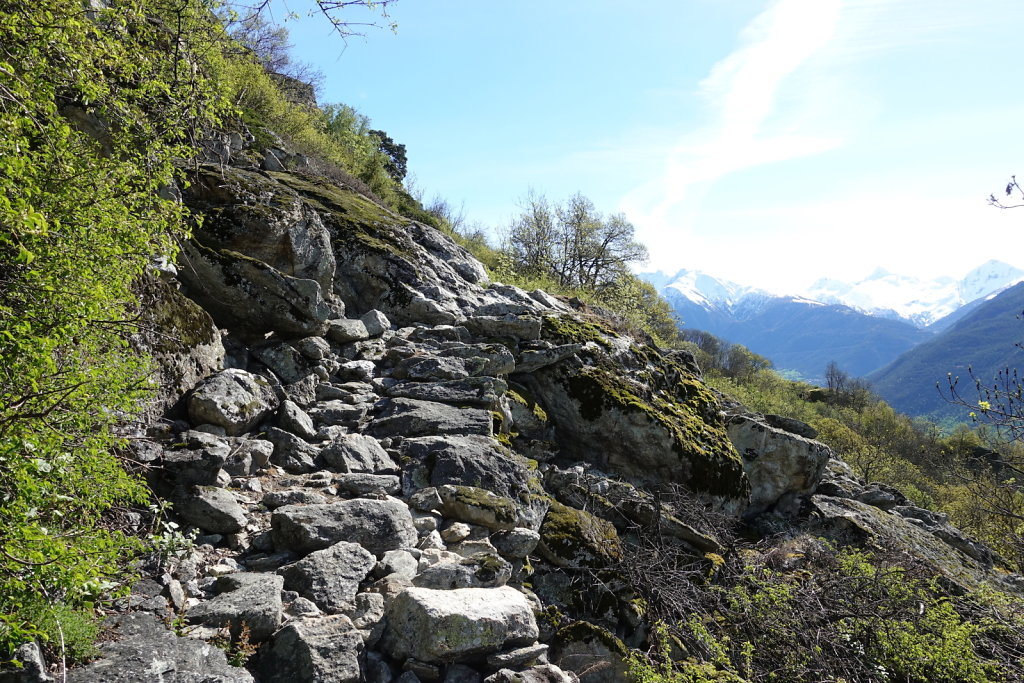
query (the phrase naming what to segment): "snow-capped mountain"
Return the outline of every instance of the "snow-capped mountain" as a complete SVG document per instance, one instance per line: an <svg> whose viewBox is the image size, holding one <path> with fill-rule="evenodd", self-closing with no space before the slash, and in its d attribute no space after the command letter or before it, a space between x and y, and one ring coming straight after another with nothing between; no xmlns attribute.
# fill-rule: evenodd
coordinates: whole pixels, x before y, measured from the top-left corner
<svg viewBox="0 0 1024 683"><path fill-rule="evenodd" d="M825 303L842 304L872 315L905 320L919 327L925 327L949 315L970 302L990 296L1024 280L1024 271L1003 262L991 260L971 271L961 280L945 277L927 280L892 273L880 268L866 278L852 284L830 279L820 279L802 293L808 297Z"/></svg>
<svg viewBox="0 0 1024 683"><path fill-rule="evenodd" d="M778 296L761 289L741 285L696 271L684 270L672 277L640 275L651 282L669 282L659 290L681 319L684 328L705 330L729 342L741 344L773 361L777 369L795 371L812 381L823 376L826 365L832 360L854 375L865 374L885 364L929 335L904 321L887 319L866 314L844 305L828 304L797 296Z"/></svg>
<svg viewBox="0 0 1024 683"><path fill-rule="evenodd" d="M683 269L669 279L668 283L661 288L663 292L676 298L681 296L693 303L709 309L732 310L751 297L758 298L771 296L768 292L752 287L743 286L732 282L711 276L702 272Z"/></svg>

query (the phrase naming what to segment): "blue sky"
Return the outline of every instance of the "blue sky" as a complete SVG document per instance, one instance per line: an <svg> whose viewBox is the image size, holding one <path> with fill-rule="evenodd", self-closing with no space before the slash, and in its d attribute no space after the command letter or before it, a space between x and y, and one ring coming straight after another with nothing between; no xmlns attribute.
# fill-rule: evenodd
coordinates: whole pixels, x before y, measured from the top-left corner
<svg viewBox="0 0 1024 683"><path fill-rule="evenodd" d="M464 205L467 219L500 234L530 187L556 201L580 191L606 213L625 212L653 256L645 270L700 269L738 283L795 292L821 276L860 279L878 267L921 277L958 276L991 257L1024 267L1024 210L998 211L984 201L1018 170L1024 178L1024 89L1020 86L1024 3L1019 0L656 0L628 5L620 0L398 0L388 12L398 31L374 30L343 45L319 20L289 22L297 58L316 64L327 76L321 101L352 104L408 149L409 167L423 191Z"/></svg>

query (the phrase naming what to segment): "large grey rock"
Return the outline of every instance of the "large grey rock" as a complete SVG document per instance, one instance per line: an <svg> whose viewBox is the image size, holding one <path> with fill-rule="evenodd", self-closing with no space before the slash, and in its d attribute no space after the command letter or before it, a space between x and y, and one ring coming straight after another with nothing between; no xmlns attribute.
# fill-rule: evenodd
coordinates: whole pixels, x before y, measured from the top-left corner
<svg viewBox="0 0 1024 683"><path fill-rule="evenodd" d="M325 549L313 552L301 560L278 571L284 578L285 588L295 591L312 601L325 612L334 613L350 607L354 600L360 583L375 566L377 561L374 556L358 544L341 541Z"/></svg>
<svg viewBox="0 0 1024 683"><path fill-rule="evenodd" d="M382 414L369 425L367 432L377 437L398 436L409 437L454 434L477 434L488 436L493 435L493 418L489 411L473 408L460 409L446 404L410 399L397 398L390 399Z"/></svg>
<svg viewBox="0 0 1024 683"><path fill-rule="evenodd" d="M188 402L189 415L194 424L211 424L223 427L228 434L235 436L244 433L256 425L263 418L277 408L279 402L269 382L264 378L239 369L227 369L202 381L194 390Z"/></svg>
<svg viewBox="0 0 1024 683"><path fill-rule="evenodd" d="M413 579L413 584L418 587L446 590L465 588L488 588L504 586L512 576L512 565L493 552L491 553L480 553L466 557L435 563L421 569Z"/></svg>
<svg viewBox="0 0 1024 683"><path fill-rule="evenodd" d="M742 458L751 489L748 514L756 514L771 508L780 513L796 513L798 506L798 497L812 492L819 482L829 460L833 456L831 449L824 444L769 425L749 415L734 415L727 419L727 434Z"/></svg>
<svg viewBox="0 0 1024 683"><path fill-rule="evenodd" d="M325 336L331 340L340 343L346 343L368 339L370 335L364 322L358 319L345 319L333 319L328 321Z"/></svg>
<svg viewBox="0 0 1024 683"><path fill-rule="evenodd" d="M726 434L717 398L687 367L652 347L639 347L628 340L602 332L596 325L565 317L545 319L545 340L561 343L595 342L573 357L516 378L531 396L541 398L548 421L555 427L560 457L590 463L608 474L636 484L660 487L674 482L717 497L719 506L737 512L746 504L749 488L742 462Z"/></svg>
<svg viewBox="0 0 1024 683"><path fill-rule="evenodd" d="M189 523L208 533L219 534L228 534L235 533L243 529L247 521L246 512L232 493L221 488L209 486L197 486L181 492L174 499L174 510L176 514Z"/></svg>
<svg viewBox="0 0 1024 683"><path fill-rule="evenodd" d="M318 403L315 407L310 409L308 413L318 424L328 426L339 426L354 427L366 416L368 409L366 405L357 404L353 405L341 400L331 400Z"/></svg>
<svg viewBox="0 0 1024 683"><path fill-rule="evenodd" d="M284 400L279 408L277 418L279 427L300 437L307 440L312 440L316 438L317 434L312 418L295 403L290 400Z"/></svg>
<svg viewBox="0 0 1024 683"><path fill-rule="evenodd" d="M324 299L322 287L316 280L291 276L264 262L227 249L213 250L193 241L185 243L182 253L185 263L180 275L189 297L194 299L208 311L219 325L252 334L260 334L271 331L287 336L321 335L333 310Z"/></svg>
<svg viewBox="0 0 1024 683"><path fill-rule="evenodd" d="M515 373L530 373L545 367L550 366L572 357L584 349L586 345L581 343L557 346L549 349L525 350L520 354L516 362Z"/></svg>
<svg viewBox="0 0 1024 683"><path fill-rule="evenodd" d="M221 592L212 599L202 602L188 611L187 616L190 621L221 627L229 627L234 637L238 637L244 624L249 628L251 641L257 643L265 641L281 625L282 613L281 591L284 583L283 577L262 573L235 573L220 577L215 586Z"/></svg>
<svg viewBox="0 0 1024 683"><path fill-rule="evenodd" d="M260 660L260 680L264 683L356 683L362 680L360 671L359 656L364 648L363 639L349 618L343 614L319 618L307 618L291 621L276 634L265 656Z"/></svg>
<svg viewBox="0 0 1024 683"><path fill-rule="evenodd" d="M154 614L139 612L112 616L105 623L113 635L100 644L102 655L100 659L87 665L69 670L66 677L69 683L208 683L253 683L254 679L246 670L228 665L224 651L204 641L176 636Z"/></svg>
<svg viewBox="0 0 1024 683"><path fill-rule="evenodd" d="M342 472L353 473L370 473L374 474L397 473L399 468L374 437L358 434L346 434L336 439L323 449L321 455L328 464Z"/></svg>
<svg viewBox="0 0 1024 683"><path fill-rule="evenodd" d="M468 588L453 590L437 590L413 587L401 592L388 607L387 616L388 624L382 642L385 651L398 660L410 658L429 663L448 663L462 661L499 651L508 647L532 644L537 639L538 630L531 604L522 593L505 585L499 588Z"/></svg>
<svg viewBox="0 0 1024 683"><path fill-rule="evenodd" d="M470 435L466 436L426 436L403 439L401 450L403 455L423 464L430 471L427 475L429 484L436 487L447 484L462 485L469 483L477 487L486 489L500 496L517 500L528 496L531 488L530 481L536 475L528 469L525 461L499 445L494 439L483 436Z"/></svg>
<svg viewBox="0 0 1024 683"><path fill-rule="evenodd" d="M317 212L292 191L264 175L228 166L200 166L185 194L185 201L200 211L211 210L195 232L196 238L209 248L231 250L267 264L287 275L316 281L324 291L329 291L334 279L335 263L328 231Z"/></svg>
<svg viewBox="0 0 1024 683"><path fill-rule="evenodd" d="M486 364L481 360L437 357L411 357L401 361L394 367L392 376L398 379L406 379L418 382L428 382L461 380L480 373Z"/></svg>
<svg viewBox="0 0 1024 683"><path fill-rule="evenodd" d="M466 361L467 370L472 367L471 374L477 376L486 376L495 377L508 374L515 369L515 358L506 346L499 344L458 344L446 348L439 353L442 358L457 358Z"/></svg>
<svg viewBox="0 0 1024 683"><path fill-rule="evenodd" d="M252 354L263 363L285 384L292 384L299 381L312 372L312 365L306 357L291 345L281 342L258 346L252 350Z"/></svg>
<svg viewBox="0 0 1024 683"><path fill-rule="evenodd" d="M541 321L539 317L518 315L511 313L499 316L491 316L477 315L468 317L464 324L469 331L478 337L493 338L501 338L517 340L536 340L540 338L541 330Z"/></svg>
<svg viewBox="0 0 1024 683"><path fill-rule="evenodd" d="M381 335L386 331L390 329L391 324L386 315L380 311L372 309L359 318L363 323L368 333L372 337L376 337Z"/></svg>
<svg viewBox="0 0 1024 683"><path fill-rule="evenodd" d="M271 519L273 541L276 548L292 550L303 554L322 549L341 541L357 542L378 557L388 550L414 546L418 537L407 505L393 498L383 500L358 499L323 505L291 505L280 508L273 513Z"/></svg>
<svg viewBox="0 0 1024 683"><path fill-rule="evenodd" d="M345 473L335 478L335 484L339 490L358 496L365 496L372 493L382 492L388 495L398 495L401 491L401 481L397 475L374 474L364 473Z"/></svg>

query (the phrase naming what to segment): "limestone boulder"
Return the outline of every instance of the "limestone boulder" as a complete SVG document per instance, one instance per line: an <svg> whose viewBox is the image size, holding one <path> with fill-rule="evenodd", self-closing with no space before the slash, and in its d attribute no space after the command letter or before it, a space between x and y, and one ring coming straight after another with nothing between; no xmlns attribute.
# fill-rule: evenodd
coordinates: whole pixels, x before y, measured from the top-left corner
<svg viewBox="0 0 1024 683"><path fill-rule="evenodd" d="M219 326L232 328L253 335L275 332L286 336L299 337L324 334L333 311L324 297L324 291L316 280L287 275L267 263L230 250L214 250L194 241L184 244L183 257L187 262L180 276L186 288L184 292L210 313Z"/></svg>
<svg viewBox="0 0 1024 683"><path fill-rule="evenodd" d="M177 515L190 524L208 533L219 534L231 534L242 530L247 522L246 512L233 494L224 489L211 486L196 486L179 492L174 501L174 510Z"/></svg>
<svg viewBox="0 0 1024 683"><path fill-rule="evenodd" d="M331 291L336 267L329 233L316 210L301 199L297 193L261 174L234 167L203 165L195 173L183 199L199 211L211 210L195 232L195 238L210 248L231 250L267 264L284 274L317 282L323 291Z"/></svg>
<svg viewBox="0 0 1024 683"><path fill-rule="evenodd" d="M242 370L232 368L220 372L204 380L195 388L188 402L189 417L194 424L211 424L223 427L228 435L240 435L249 430L277 408L279 401L269 382L264 378Z"/></svg>
<svg viewBox="0 0 1024 683"><path fill-rule="evenodd" d="M440 664L464 661L499 651L508 647L531 645L538 638L538 629L531 604L522 593L508 586L497 588L467 588L452 590L438 590L414 587L404 590L387 607L387 626L382 641L385 651L400 662L410 657L423 662ZM432 634L428 639L423 634Z"/></svg>
<svg viewBox="0 0 1024 683"><path fill-rule="evenodd" d="M310 600L327 613L339 612L352 605L358 592L359 584L376 565L377 561L373 555L358 544L342 541L325 549L313 552L297 562L278 571L284 578L284 586Z"/></svg>
<svg viewBox="0 0 1024 683"><path fill-rule="evenodd" d="M351 473L389 474L398 472L398 467L376 439L370 436L359 434L345 434L337 438L324 448L321 454L325 461L340 472Z"/></svg>
<svg viewBox="0 0 1024 683"><path fill-rule="evenodd" d="M812 492L818 484L832 455L831 449L824 444L775 427L750 415L734 415L727 420L727 431L730 439L742 459L751 490L748 514L755 514L771 509L783 513L795 513L798 508L798 497Z"/></svg>

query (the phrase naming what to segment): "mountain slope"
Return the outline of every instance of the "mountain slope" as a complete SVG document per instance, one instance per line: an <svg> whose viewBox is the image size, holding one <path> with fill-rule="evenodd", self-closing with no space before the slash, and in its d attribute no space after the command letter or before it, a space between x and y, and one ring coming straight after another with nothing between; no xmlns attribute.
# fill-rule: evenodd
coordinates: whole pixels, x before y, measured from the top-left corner
<svg viewBox="0 0 1024 683"><path fill-rule="evenodd" d="M1003 368L1024 364L1024 354L1013 345L1024 336L1024 327L1016 317L1024 307L1024 283L1020 283L986 301L938 336L905 353L888 366L869 376L875 391L896 409L911 415L938 418L965 418L965 411L944 401L936 389L936 381L945 388L947 373L961 378L960 390L970 399L974 391L968 376L968 367L972 367L976 375L987 383Z"/></svg>

